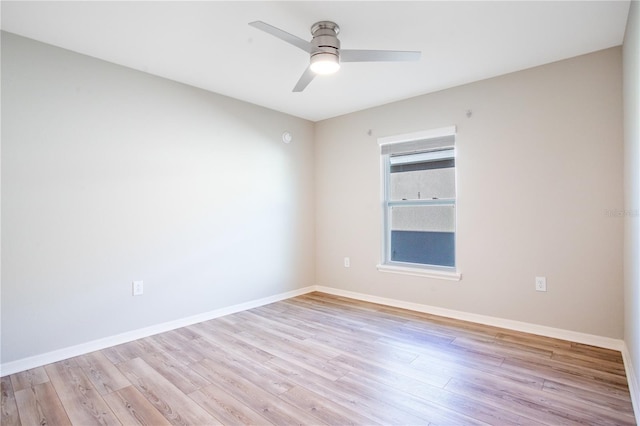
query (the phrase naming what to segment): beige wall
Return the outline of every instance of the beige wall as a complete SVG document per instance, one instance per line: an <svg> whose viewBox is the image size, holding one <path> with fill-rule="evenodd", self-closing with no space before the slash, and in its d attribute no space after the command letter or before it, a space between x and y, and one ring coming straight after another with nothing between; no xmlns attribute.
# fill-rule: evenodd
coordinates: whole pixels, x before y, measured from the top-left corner
<svg viewBox="0 0 640 426"><path fill-rule="evenodd" d="M323 121L316 124L316 187L317 195L316 244L316 284L379 296L620 339L623 332L622 254L624 221L615 215L623 207L621 48L611 49ZM457 282L377 272L376 265L380 260L381 228L379 148L376 138L448 126L457 125L458 220L457 261L463 279ZM547 276L548 293L534 291L534 276ZM342 258L350 256L351 268L344 268Z"/></svg>
<svg viewBox="0 0 640 426"><path fill-rule="evenodd" d="M2 363L12 361L308 286L314 284L314 194L313 123L16 36L2 33ZM131 296L131 281L144 280L145 293L141 298ZM280 137L285 129L295 137L291 144L283 144Z"/></svg>
<svg viewBox="0 0 640 426"><path fill-rule="evenodd" d="M640 210L640 5L639 1L632 1L630 9L623 50L624 96L625 158L625 263L624 272L625 316L624 339L631 358L627 366L635 375L631 380L632 392L635 388L636 416L640 420L640 222L639 214Z"/></svg>

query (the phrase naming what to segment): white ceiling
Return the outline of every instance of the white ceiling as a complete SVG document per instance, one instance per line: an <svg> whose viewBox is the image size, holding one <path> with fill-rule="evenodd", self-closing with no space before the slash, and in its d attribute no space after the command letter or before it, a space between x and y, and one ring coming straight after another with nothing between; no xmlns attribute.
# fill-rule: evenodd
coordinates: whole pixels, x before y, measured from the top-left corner
<svg viewBox="0 0 640 426"><path fill-rule="evenodd" d="M630 1L500 1L442 2L434 1L294 1L290 2L202 1L191 2L73 1L1 1L1 25L4 30L115 63L315 121L603 49L622 44ZM309 27L318 20L331 20L339 24L342 48L350 49L421 50L421 62L383 63L345 63L336 75L318 77L300 94L291 91L308 64L308 54L248 25L254 20L262 20L307 40L311 38Z"/></svg>

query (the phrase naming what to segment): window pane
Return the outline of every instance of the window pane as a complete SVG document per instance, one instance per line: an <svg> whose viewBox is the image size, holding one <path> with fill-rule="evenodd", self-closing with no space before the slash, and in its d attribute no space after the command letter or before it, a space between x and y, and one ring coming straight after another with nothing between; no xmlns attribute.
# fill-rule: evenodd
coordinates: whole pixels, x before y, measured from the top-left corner
<svg viewBox="0 0 640 426"><path fill-rule="evenodd" d="M428 199L455 199L455 168L451 166L438 168L424 168L425 163L418 163L416 164L411 164L391 166L389 194L389 199L394 201L401 200ZM430 167L434 163L442 163L440 162L430 162L425 164ZM448 162L453 163L453 160L447 160Z"/></svg>
<svg viewBox="0 0 640 426"><path fill-rule="evenodd" d="M435 205L433 206L394 206L389 209L390 219L390 261L414 263L451 267L455 266L455 209L453 205Z"/></svg>

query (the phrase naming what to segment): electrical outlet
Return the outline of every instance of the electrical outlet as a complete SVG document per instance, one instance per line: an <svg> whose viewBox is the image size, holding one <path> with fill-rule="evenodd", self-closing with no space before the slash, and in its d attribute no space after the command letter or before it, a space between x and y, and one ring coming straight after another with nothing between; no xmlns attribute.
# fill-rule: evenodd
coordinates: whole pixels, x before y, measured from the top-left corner
<svg viewBox="0 0 640 426"><path fill-rule="evenodd" d="M535 280L535 287L536 291L545 292L547 291L547 288L546 277L536 277Z"/></svg>
<svg viewBox="0 0 640 426"><path fill-rule="evenodd" d="M350 259L349 257L345 257L344 260L344 266L345 268L349 268L350 266Z"/></svg>
<svg viewBox="0 0 640 426"><path fill-rule="evenodd" d="M133 295L134 296L136 296L143 295L144 289L143 285L143 281L133 281L132 285Z"/></svg>

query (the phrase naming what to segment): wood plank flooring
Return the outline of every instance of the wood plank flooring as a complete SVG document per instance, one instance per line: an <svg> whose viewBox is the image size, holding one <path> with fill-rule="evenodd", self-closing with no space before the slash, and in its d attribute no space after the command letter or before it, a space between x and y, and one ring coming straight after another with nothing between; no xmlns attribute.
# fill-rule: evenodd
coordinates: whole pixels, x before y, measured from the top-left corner
<svg viewBox="0 0 640 426"><path fill-rule="evenodd" d="M8 376L2 378L2 425L166 425L269 424L340 425L485 425L635 425L625 372L619 352L332 296L320 293L312 293Z"/></svg>

